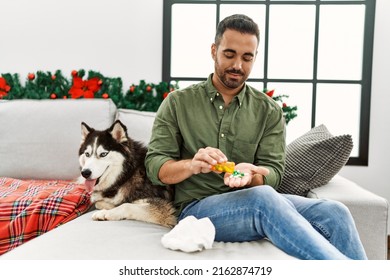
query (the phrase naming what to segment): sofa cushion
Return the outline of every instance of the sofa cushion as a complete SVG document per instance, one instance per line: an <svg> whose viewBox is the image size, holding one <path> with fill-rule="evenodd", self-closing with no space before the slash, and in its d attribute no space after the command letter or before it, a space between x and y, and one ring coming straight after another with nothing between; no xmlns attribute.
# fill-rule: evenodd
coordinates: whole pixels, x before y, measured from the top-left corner
<svg viewBox="0 0 390 280"><path fill-rule="evenodd" d="M169 250L162 245L161 240L162 236L169 232L168 228L155 224L132 220L112 221L97 222L92 220L92 215L96 212L92 211L85 214L32 240L0 257L0 261L9 260L21 260L103 260L150 260L154 262L161 260L199 260L255 260L297 260L275 246L267 239L245 242L214 242L213 248L199 252L188 253L180 251Z"/></svg>
<svg viewBox="0 0 390 280"><path fill-rule="evenodd" d="M150 139L153 125L156 114L155 112L146 112L128 109L119 109L117 114L117 118L127 127L129 137L137 141L139 141L146 145L148 144Z"/></svg>
<svg viewBox="0 0 390 280"><path fill-rule="evenodd" d="M325 125L320 125L312 129L289 144L286 151L286 158L285 173L283 177L281 185L278 189L279 192L304 196L312 189L323 185L329 182L339 171L345 164L349 158L353 145L351 135L347 135L333 136L328 130Z"/></svg>
<svg viewBox="0 0 390 280"><path fill-rule="evenodd" d="M96 99L82 99L78 100L16 100L0 102L0 176L24 179L56 179L71 180L77 178L79 174L78 151L81 139L81 122L83 121L95 128L104 129L110 126L115 119L116 108L112 100Z"/></svg>

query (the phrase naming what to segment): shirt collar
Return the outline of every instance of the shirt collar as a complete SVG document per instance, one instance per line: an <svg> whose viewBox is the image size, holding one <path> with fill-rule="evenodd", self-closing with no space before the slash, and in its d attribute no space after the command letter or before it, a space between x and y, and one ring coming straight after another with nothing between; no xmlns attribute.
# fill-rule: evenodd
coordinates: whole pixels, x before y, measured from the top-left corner
<svg viewBox="0 0 390 280"><path fill-rule="evenodd" d="M212 82L212 80L213 74L210 74L207 79L206 84L206 91L211 102L214 102L215 99L219 94L217 90L214 86ZM246 83L245 82L244 86L240 92L235 96L234 100L238 100L237 101L240 108L242 106L246 91L247 87Z"/></svg>

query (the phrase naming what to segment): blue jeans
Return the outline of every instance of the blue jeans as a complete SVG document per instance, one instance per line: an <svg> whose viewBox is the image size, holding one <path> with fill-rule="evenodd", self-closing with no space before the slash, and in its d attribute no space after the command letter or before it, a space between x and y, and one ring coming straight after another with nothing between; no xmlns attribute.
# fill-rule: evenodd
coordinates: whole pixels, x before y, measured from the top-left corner
<svg viewBox="0 0 390 280"><path fill-rule="evenodd" d="M276 246L285 252L300 259L317 260L367 259L365 252L359 237L352 217L346 206L339 202L321 199L311 199L299 196L281 194L277 192L270 186L259 186L207 197L198 201L194 201L184 208L180 215L179 220L192 215L199 219L209 217L216 229L215 241L236 242L251 241L267 238Z"/></svg>

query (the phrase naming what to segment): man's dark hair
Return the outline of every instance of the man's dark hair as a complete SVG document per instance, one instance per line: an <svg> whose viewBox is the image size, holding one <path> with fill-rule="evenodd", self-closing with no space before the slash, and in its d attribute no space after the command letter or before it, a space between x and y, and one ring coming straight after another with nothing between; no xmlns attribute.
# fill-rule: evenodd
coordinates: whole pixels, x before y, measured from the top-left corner
<svg viewBox="0 0 390 280"><path fill-rule="evenodd" d="M240 32L244 34L251 34L256 36L257 40L258 43L259 41L259 29L257 24L249 17L245 15L241 14L234 14L236 15L232 15L225 18L218 24L215 37L215 44L218 46L226 29L229 29L234 30Z"/></svg>

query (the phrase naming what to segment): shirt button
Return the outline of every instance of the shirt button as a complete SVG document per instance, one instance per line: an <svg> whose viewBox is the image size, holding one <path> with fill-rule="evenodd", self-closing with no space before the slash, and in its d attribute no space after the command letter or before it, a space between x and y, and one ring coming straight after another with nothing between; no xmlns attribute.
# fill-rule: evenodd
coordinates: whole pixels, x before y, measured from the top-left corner
<svg viewBox="0 0 390 280"><path fill-rule="evenodd" d="M219 96L219 93L215 94L218 96Z"/></svg>
<svg viewBox="0 0 390 280"><path fill-rule="evenodd" d="M222 133L221 136L223 139L225 135Z"/></svg>
<svg viewBox="0 0 390 280"><path fill-rule="evenodd" d="M210 98L210 101L213 101L213 98Z"/></svg>
<svg viewBox="0 0 390 280"><path fill-rule="evenodd" d="M222 111L223 107L222 104L221 106L220 104L219 109L221 109Z"/></svg>

